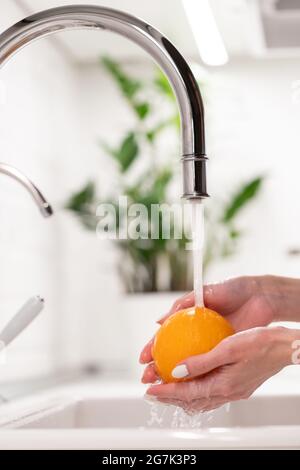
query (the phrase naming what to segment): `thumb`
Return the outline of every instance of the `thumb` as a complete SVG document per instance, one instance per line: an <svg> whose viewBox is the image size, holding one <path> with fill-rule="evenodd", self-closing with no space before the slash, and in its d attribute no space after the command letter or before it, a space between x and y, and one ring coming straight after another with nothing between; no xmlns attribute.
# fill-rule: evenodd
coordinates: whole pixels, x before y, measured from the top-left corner
<svg viewBox="0 0 300 470"><path fill-rule="evenodd" d="M191 378L206 374L214 370L215 369L231 362L226 346L221 343L212 350L206 353L192 356L186 359L180 363L173 369L172 374L173 378Z"/></svg>
<svg viewBox="0 0 300 470"><path fill-rule="evenodd" d="M237 309L249 299L253 293L253 278L245 276L243 277L231 278L219 283L211 284L204 287L204 298L206 307L210 308L219 312L223 315L227 315Z"/></svg>

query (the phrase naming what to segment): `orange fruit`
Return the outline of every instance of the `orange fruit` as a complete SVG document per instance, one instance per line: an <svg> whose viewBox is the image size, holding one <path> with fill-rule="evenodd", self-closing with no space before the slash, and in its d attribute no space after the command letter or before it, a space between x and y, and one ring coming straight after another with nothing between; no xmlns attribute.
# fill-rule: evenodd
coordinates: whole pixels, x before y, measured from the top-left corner
<svg viewBox="0 0 300 470"><path fill-rule="evenodd" d="M173 314L165 321L156 334L152 350L152 354L157 372L161 378L165 383L182 381L187 379L175 379L172 375L172 370L183 360L191 356L205 353L211 350L224 338L234 333L233 328L227 320L216 312L204 307L191 307L193 308L184 309Z"/></svg>

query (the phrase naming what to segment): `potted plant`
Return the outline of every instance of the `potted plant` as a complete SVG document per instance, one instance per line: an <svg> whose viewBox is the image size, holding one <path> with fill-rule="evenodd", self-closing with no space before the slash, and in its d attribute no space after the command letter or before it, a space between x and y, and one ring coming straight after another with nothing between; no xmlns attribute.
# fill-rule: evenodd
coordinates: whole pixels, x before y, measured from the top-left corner
<svg viewBox="0 0 300 470"><path fill-rule="evenodd" d="M111 203L118 211L118 196L122 195L127 196L129 204L139 203L147 207L149 218L152 204L173 203L169 192L178 174L175 158L172 154L161 165L155 156L159 151L155 142L165 133L173 132L172 137L179 143L179 132L180 122L175 97L168 81L160 70L155 70L153 79L150 83L134 78L127 74L119 64L108 57L103 57L101 62L106 72L110 74L126 104L135 116L135 126L129 129L116 147L102 141L101 146L107 156L115 161L119 184L119 192L100 197L97 190L97 181L90 181L73 193L66 202L65 208L74 213L84 228L88 230L95 230L97 225L96 208L100 202ZM120 253L120 261L118 269L125 291L130 293L186 291L192 288L189 253L185 249L187 239L164 239L162 235L162 225L159 225L159 238L146 240L118 239L114 241ZM258 194L263 178L259 176L240 184L229 200L218 206L218 210L207 214L208 222L208 232L204 262L204 270L208 269L209 265L218 258L235 254L241 234L236 225L236 218L240 211ZM164 102L169 108L169 114L162 119L151 102L144 99L143 92L148 89L157 94L160 108ZM142 171L134 174L135 168L146 152L151 155ZM167 273L164 280L160 280L159 271L160 266L164 266ZM205 88L202 83L201 89Z"/></svg>
<svg viewBox="0 0 300 470"><path fill-rule="evenodd" d="M102 140L101 146L107 157L114 160L118 182L118 193L99 195L96 181L88 181L83 187L76 190L66 201L65 208L75 214L79 221L85 229L95 231L98 221L96 214L96 208L99 202L112 204L116 208L118 224L123 224L118 205L118 196L127 196L129 204L143 204L148 210L148 217L150 217L152 204L172 203L172 185L178 181L178 166L180 121L175 96L167 79L160 70L156 69L150 82L136 78L125 72L124 68L110 58L104 57L101 61L102 67L115 83L124 106L128 107L135 119L135 125L129 128L116 147ZM113 241L119 251L119 261L117 269L126 293L133 293L137 295L127 298L127 313L132 316L138 338L136 350L149 334L150 322L169 307L171 301L177 296L179 291L187 291L192 289L190 253L186 249L186 239L166 239L162 236L163 230L162 218L159 219L158 238L136 239L117 239ZM259 176L248 181L239 183L235 193L224 203L205 213L208 219L204 263L204 271L215 260L233 255L237 249L239 240L242 235L237 226L236 219L241 210L251 201L255 199L262 184L263 178ZM177 143L164 160L157 158L161 142L164 137ZM152 157L145 160L141 171L137 171L140 162L146 154ZM206 83L199 84L206 100ZM164 295L148 295L146 302L144 293L164 293ZM141 307L145 315L140 318Z"/></svg>

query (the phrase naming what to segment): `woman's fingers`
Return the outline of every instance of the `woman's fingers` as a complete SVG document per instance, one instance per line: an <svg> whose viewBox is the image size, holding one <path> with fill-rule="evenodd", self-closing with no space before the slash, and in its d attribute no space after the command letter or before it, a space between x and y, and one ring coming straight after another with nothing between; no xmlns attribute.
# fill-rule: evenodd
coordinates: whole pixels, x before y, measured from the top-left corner
<svg viewBox="0 0 300 470"><path fill-rule="evenodd" d="M199 378L195 380L189 380L182 382L155 385L149 388L147 394L156 396L158 398L181 400L185 402L191 402L191 400L209 398L221 395L221 385L220 381L216 380L216 376L220 374L221 367L232 363L235 359L233 349L231 345L233 336L225 339L211 351L207 353L195 356L191 356L174 368L172 374L176 378L188 379Z"/></svg>
<svg viewBox="0 0 300 470"><path fill-rule="evenodd" d="M155 366L154 363L150 363L145 369L141 380L143 384L153 383L159 380L160 379L155 370Z"/></svg>
<svg viewBox="0 0 300 470"><path fill-rule="evenodd" d="M193 307L194 303L194 294L195 293L191 292L187 294L186 294L182 297L176 300L172 306L169 312L158 320L157 323L162 324L163 324L166 319L171 315L176 312L185 308Z"/></svg>
<svg viewBox="0 0 300 470"><path fill-rule="evenodd" d="M143 349L140 355L139 362L142 364L146 364L152 361L153 360L152 355L152 348L154 340L154 338L152 338L146 345Z"/></svg>
<svg viewBox="0 0 300 470"><path fill-rule="evenodd" d="M213 394L210 384L207 383L205 379L201 379L197 380L191 381L164 384L160 384L151 386L147 391L147 395L154 395L158 400L165 399L174 400L178 400L186 403L190 402L195 399L199 399L201 398L206 399Z"/></svg>
<svg viewBox="0 0 300 470"><path fill-rule="evenodd" d="M251 278L245 277L240 277L227 280L226 281L214 284L210 284L204 287L204 296L205 306L216 310L225 315L229 314L241 306L245 302L246 302L253 292ZM169 312L158 320L158 324L163 324L166 319L172 314L180 310L194 306L195 301L193 292L191 292L176 300Z"/></svg>
<svg viewBox="0 0 300 470"><path fill-rule="evenodd" d="M204 398L206 399L196 399L191 402L187 403L180 400L171 399L167 399L163 398L155 400L151 400L152 403L162 403L160 404L174 406L182 408L187 414L192 415L197 413L213 411L223 406L227 401L219 397L215 397L211 399ZM213 426L213 421L212 424Z"/></svg>
<svg viewBox="0 0 300 470"><path fill-rule="evenodd" d="M238 309L250 298L253 293L255 278L245 277L241 277L239 278L231 279L221 283L208 285L204 287L204 295L205 305L209 308L214 309L224 315L229 315ZM161 324L172 314L182 309L190 307L194 305L194 293L191 292L177 300L173 305L169 313L162 317L158 322ZM152 353L153 339L147 343L140 355L140 364L147 364L153 360ZM194 359L190 359L190 369L187 373L194 377L197 373L198 362ZM209 366L206 364L199 363L200 372L198 374L203 374L202 370ZM179 369L179 373L185 373L184 368Z"/></svg>
<svg viewBox="0 0 300 470"><path fill-rule="evenodd" d="M227 345L228 341L225 339L220 343L212 350L207 353L205 353L198 355L192 356L186 359L179 364L173 369L172 374L173 378L192 378L200 376L208 373L220 367L228 364L233 362L233 358L228 357L228 350Z"/></svg>
<svg viewBox="0 0 300 470"><path fill-rule="evenodd" d="M194 378L208 373L222 366L231 362L230 357L229 359L226 346L226 342L224 339L224 345L220 344L210 352L204 354L192 356L176 366L173 370L172 374L174 378ZM150 363L146 368L141 379L143 383L153 383L160 379L156 372L154 363ZM168 384L171 385L179 385L178 384Z"/></svg>
<svg viewBox="0 0 300 470"><path fill-rule="evenodd" d="M155 396L159 400L164 399L184 401L188 398L187 395L188 390L190 390L190 384L186 383L171 383L167 384L160 384L152 386L147 390L146 394L151 396Z"/></svg>
<svg viewBox="0 0 300 470"><path fill-rule="evenodd" d="M169 313L168 313L161 318L157 323L161 324L173 313L183 308L186 308L193 305L194 303L194 297L193 293L189 293L180 299L177 300L173 305ZM153 360L152 353L152 349L154 338L152 338L145 346L142 351L139 358L139 362L142 364L146 364L152 361Z"/></svg>
<svg viewBox="0 0 300 470"><path fill-rule="evenodd" d="M221 283L208 285L204 287L204 298L206 306L220 312L221 314L226 315L234 311L250 298L253 288L251 278L243 277L239 278L231 279ZM176 300L171 309L168 313L158 320L158 324L163 324L168 317L174 313L182 309L192 307L194 304L194 293L191 292ZM152 352L153 338L144 348L140 356L140 362L144 364L152 361Z"/></svg>
<svg viewBox="0 0 300 470"><path fill-rule="evenodd" d="M204 287L204 299L206 307L213 309L223 315L227 315L235 311L243 305L250 298L253 293L253 287L255 282L254 278L243 276L245 277L240 277L229 279L223 282L208 285Z"/></svg>
<svg viewBox="0 0 300 470"><path fill-rule="evenodd" d="M204 410L205 410L208 405L209 401L208 399L201 399L203 400L197 399L190 403L184 402L180 400L170 399L166 399L162 398L157 400L158 403L170 405L182 408L183 410L189 414L193 414L193 412L200 412Z"/></svg>

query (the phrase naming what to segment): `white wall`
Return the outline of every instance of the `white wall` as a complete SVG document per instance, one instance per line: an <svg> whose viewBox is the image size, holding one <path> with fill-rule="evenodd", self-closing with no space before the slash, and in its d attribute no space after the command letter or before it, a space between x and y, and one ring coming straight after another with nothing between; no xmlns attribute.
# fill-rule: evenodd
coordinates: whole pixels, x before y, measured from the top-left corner
<svg viewBox="0 0 300 470"><path fill-rule="evenodd" d="M46 40L25 48L2 69L0 75L2 94L0 109L0 160L14 165L25 172L42 190L58 212L54 218L44 220L26 192L15 182L1 175L0 194L0 280L0 327L4 325L16 311L31 295L40 294L46 298L46 307L42 315L7 351L7 365L0 365L1 379L45 373L59 365L61 332L64 315L64 241L63 222L59 210L70 181L70 188L76 180L72 162L81 159L81 152L77 98L78 92L76 76L72 67L61 53L57 51L51 42ZM5 3L0 26L1 30L8 26L7 21L13 22L25 15L11 4Z"/></svg>
<svg viewBox="0 0 300 470"><path fill-rule="evenodd" d="M300 248L300 218L299 180L300 162L298 157L300 149L299 129L300 121L300 105L293 90L293 85L299 78L299 68L296 60L265 60L263 61L240 61L229 65L220 74L217 69L212 73L215 90L213 101L213 124L210 139L210 149L211 157L209 181L211 196L225 200L227 193L236 187L237 182L262 173L266 178L263 191L258 200L241 215L239 222L245 233L239 252L234 258L214 266L209 275L213 280L237 274L270 273L292 276L299 276L300 257L289 257L286 252L291 248Z"/></svg>

